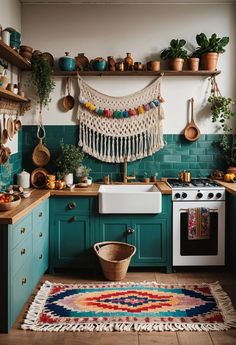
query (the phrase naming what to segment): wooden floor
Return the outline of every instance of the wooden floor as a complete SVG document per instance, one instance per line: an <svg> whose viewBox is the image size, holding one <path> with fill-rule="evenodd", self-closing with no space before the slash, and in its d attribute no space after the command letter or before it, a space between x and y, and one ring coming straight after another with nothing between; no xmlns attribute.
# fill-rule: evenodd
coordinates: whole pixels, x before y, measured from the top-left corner
<svg viewBox="0 0 236 345"><path fill-rule="evenodd" d="M133 333L135 332L119 333L114 332L108 333L78 333L66 332L60 333L38 332L26 331L20 330L20 325L23 319L28 306L33 297L33 295L26 305L22 313L9 334L0 334L0 345L55 345L121 345L153 345L157 344L164 345L236 345L236 329L220 332L171 332ZM236 310L236 277L227 271L217 270L215 269L210 271L206 270L196 271L181 271L171 274L151 271L147 272L128 272L126 281L155 281L165 283L190 283L194 282L198 283L219 281L222 286L231 298L231 299ZM80 273L64 273L60 272L52 276L47 274L43 276L41 282L48 280L54 282L80 283L98 281L102 281L102 275L97 273L92 272L88 274Z"/></svg>

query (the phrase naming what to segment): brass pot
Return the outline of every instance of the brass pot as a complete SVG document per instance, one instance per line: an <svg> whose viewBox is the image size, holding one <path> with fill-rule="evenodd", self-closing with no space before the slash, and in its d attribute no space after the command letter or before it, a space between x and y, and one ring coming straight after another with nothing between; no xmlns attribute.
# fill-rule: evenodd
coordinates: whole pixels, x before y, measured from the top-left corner
<svg viewBox="0 0 236 345"><path fill-rule="evenodd" d="M191 182L191 173L187 171L183 171L179 173L179 179L183 182L187 182L185 183L190 182Z"/></svg>

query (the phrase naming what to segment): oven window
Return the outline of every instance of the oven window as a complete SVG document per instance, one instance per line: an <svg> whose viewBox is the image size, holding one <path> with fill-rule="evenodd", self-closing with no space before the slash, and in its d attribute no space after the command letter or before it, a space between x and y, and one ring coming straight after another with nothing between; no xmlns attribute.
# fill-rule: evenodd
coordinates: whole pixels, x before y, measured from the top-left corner
<svg viewBox="0 0 236 345"><path fill-rule="evenodd" d="M218 212L210 212L210 239L192 240L188 240L188 213L180 213L180 218L181 216L180 223L181 228L180 231L181 240L180 242L181 246L180 251L182 256L189 256L196 255L194 256L203 255L218 255Z"/></svg>

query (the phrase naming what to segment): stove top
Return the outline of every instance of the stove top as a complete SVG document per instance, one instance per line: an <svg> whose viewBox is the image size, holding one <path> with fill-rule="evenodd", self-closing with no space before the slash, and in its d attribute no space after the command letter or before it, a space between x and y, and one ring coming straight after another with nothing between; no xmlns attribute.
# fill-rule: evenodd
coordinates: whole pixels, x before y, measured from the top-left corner
<svg viewBox="0 0 236 345"><path fill-rule="evenodd" d="M177 179L168 179L167 181L169 185L173 188L185 188L206 188L204 187L211 188L217 188L220 186L215 182L207 178L194 178L196 179L192 179L191 182L182 182L181 180Z"/></svg>

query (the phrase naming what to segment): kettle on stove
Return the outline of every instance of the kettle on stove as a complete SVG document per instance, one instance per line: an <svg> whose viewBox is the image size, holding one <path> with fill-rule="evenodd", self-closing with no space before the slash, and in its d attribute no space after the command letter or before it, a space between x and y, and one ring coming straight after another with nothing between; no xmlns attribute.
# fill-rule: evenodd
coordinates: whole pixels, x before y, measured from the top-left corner
<svg viewBox="0 0 236 345"><path fill-rule="evenodd" d="M187 182L185 183L191 182L191 172L184 170L185 171L181 171L178 176L179 178L182 182Z"/></svg>

